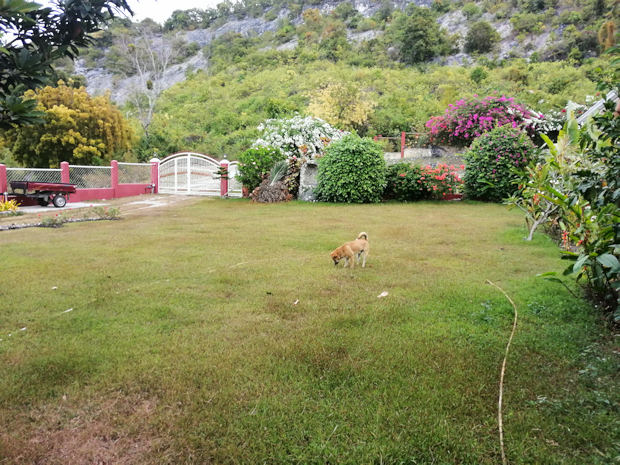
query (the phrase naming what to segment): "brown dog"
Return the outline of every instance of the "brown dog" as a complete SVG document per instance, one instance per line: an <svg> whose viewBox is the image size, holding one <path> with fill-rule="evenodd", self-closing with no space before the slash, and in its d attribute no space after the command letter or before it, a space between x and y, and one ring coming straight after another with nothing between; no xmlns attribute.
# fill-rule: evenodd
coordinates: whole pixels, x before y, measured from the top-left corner
<svg viewBox="0 0 620 465"><path fill-rule="evenodd" d="M342 260L345 260L344 268L349 264L350 268L354 268L355 258L359 264L360 257L363 256L362 267L365 267L366 259L369 253L369 249L368 234L365 232L360 232L356 240L348 242L334 250L330 255L333 261L335 266Z"/></svg>

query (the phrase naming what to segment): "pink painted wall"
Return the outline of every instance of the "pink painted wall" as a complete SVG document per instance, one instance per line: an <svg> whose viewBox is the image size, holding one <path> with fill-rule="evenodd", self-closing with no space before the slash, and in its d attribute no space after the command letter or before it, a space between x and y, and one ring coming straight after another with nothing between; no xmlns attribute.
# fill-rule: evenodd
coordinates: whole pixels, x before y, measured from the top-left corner
<svg viewBox="0 0 620 465"><path fill-rule="evenodd" d="M96 188L88 189L78 188L75 194L70 194L68 199L68 203L73 203L86 201L93 200L107 200L116 198L114 189L108 188Z"/></svg>
<svg viewBox="0 0 620 465"><path fill-rule="evenodd" d="M0 194L4 194L7 190L8 187L7 182L7 175L6 166L2 164L0 164Z"/></svg>

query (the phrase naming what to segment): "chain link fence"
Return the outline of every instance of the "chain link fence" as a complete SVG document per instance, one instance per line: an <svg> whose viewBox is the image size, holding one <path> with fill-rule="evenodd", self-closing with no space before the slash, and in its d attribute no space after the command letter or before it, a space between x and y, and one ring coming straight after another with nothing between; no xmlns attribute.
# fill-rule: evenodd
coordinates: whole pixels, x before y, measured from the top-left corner
<svg viewBox="0 0 620 465"><path fill-rule="evenodd" d="M151 164L130 163L118 162L118 180L119 184L151 184Z"/></svg>
<svg viewBox="0 0 620 465"><path fill-rule="evenodd" d="M10 185L11 181L25 181L38 182L61 183L61 170L59 169L14 168L7 168L7 182L9 190L12 192Z"/></svg>
<svg viewBox="0 0 620 465"><path fill-rule="evenodd" d="M111 188L111 167L101 167L87 166L71 165L69 168L69 175L70 183L75 184L79 188Z"/></svg>

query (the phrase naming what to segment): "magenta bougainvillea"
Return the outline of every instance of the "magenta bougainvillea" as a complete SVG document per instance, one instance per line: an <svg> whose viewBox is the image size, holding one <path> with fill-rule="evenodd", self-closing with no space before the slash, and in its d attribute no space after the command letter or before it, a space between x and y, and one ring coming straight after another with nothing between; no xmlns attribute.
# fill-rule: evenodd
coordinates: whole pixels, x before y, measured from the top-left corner
<svg viewBox="0 0 620 465"><path fill-rule="evenodd" d="M531 119L535 117L539 118L544 116L540 114L534 114L523 105L515 102L513 98L503 96L494 96L480 97L476 95L470 99L461 99L454 103L450 104L443 115L433 117L425 124L430 131L432 141L439 144L462 145L468 145L476 138L483 134L488 132L497 127L508 125L514 128L520 127L530 134L534 134L534 128Z"/></svg>

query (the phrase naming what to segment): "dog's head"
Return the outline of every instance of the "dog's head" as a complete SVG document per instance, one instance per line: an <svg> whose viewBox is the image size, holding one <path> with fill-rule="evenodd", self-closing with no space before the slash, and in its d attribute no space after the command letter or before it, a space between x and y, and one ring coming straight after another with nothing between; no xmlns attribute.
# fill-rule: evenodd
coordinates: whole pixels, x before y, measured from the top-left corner
<svg viewBox="0 0 620 465"><path fill-rule="evenodd" d="M338 249L337 249L330 253L330 255L331 257L334 262L334 265L337 266L339 262L342 258L340 254Z"/></svg>

